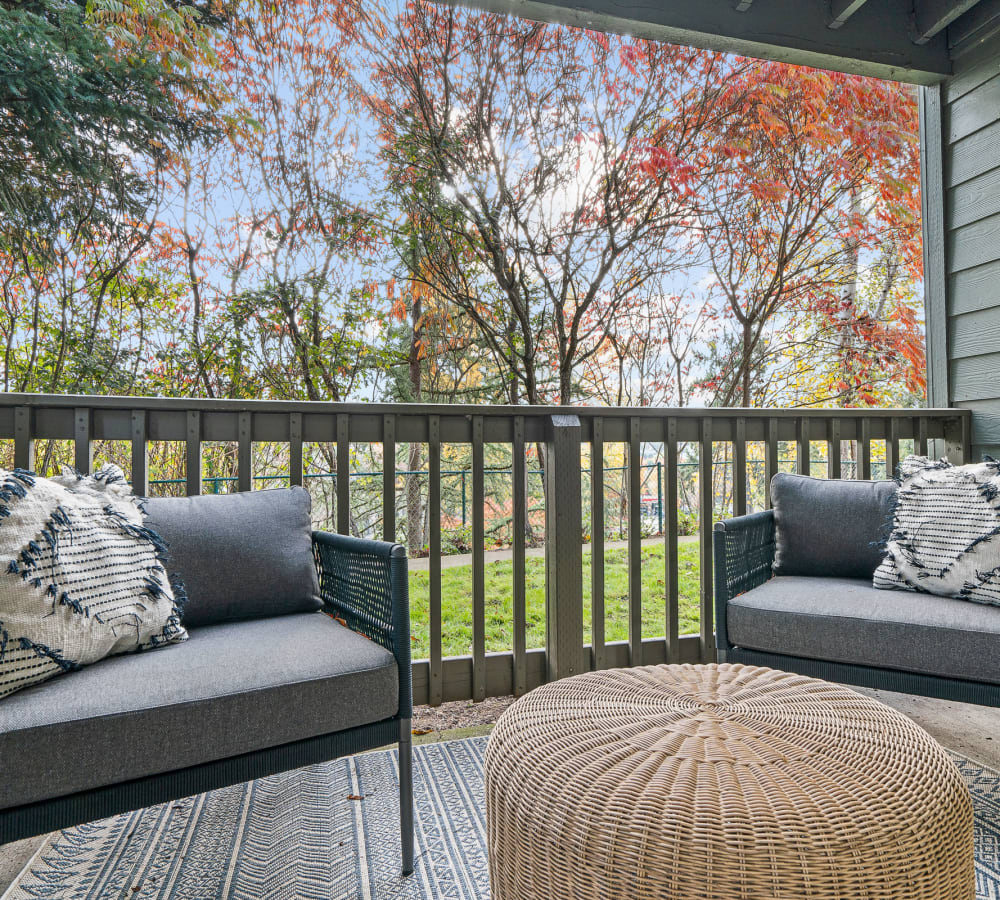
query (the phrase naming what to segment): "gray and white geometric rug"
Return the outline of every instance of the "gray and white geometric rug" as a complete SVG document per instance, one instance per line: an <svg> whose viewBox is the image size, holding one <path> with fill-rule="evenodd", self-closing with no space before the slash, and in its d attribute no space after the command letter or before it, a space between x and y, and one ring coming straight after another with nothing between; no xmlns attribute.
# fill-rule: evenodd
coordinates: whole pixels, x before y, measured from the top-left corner
<svg viewBox="0 0 1000 900"><path fill-rule="evenodd" d="M486 737L420 746L415 749L416 873L409 880L400 878L396 754L382 750L295 771L67 830L46 842L1 900L328 900L488 900L482 765ZM1000 775L955 755L973 796L976 812L977 900L1000 900Z"/></svg>

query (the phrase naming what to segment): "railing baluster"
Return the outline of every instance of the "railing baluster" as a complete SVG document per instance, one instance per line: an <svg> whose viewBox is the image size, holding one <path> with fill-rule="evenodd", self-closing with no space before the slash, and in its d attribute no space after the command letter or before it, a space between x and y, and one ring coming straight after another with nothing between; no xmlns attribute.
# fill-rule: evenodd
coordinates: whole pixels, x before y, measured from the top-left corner
<svg viewBox="0 0 1000 900"><path fill-rule="evenodd" d="M828 423L829 431L828 454L828 477L832 479L842 479L841 442L841 427L839 418L832 416Z"/></svg>
<svg viewBox="0 0 1000 900"><path fill-rule="evenodd" d="M765 509L770 509L772 505L770 493L770 482L778 471L778 419L770 416L767 420L767 433L765 445L765 470L764 503Z"/></svg>
<svg viewBox="0 0 1000 900"><path fill-rule="evenodd" d="M872 476L871 463L871 423L869 418L866 416L861 419L860 426L860 433L858 441L858 455L861 473L860 476L861 480L871 480Z"/></svg>
<svg viewBox="0 0 1000 900"><path fill-rule="evenodd" d="M633 666L642 665L642 592L641 569L641 479L642 471L641 464L640 421L639 417L630 417L629 422L628 461L628 491L627 495L628 513L628 622L629 664Z"/></svg>
<svg viewBox="0 0 1000 900"><path fill-rule="evenodd" d="M254 486L253 475L252 413L248 411L243 411L238 414L237 483L239 492L245 492L252 491Z"/></svg>
<svg viewBox="0 0 1000 900"><path fill-rule="evenodd" d="M796 472L801 475L810 475L811 469L810 448L810 422L808 418L800 417L797 422Z"/></svg>
<svg viewBox="0 0 1000 900"><path fill-rule="evenodd" d="M337 528L338 532L345 535L350 533L350 469L351 465L350 452L350 418L348 414L338 414L336 418L337 434L336 462Z"/></svg>
<svg viewBox="0 0 1000 900"><path fill-rule="evenodd" d="M74 466L78 472L85 474L91 474L93 466L92 417L90 408L80 407L75 410L74 419Z"/></svg>
<svg viewBox="0 0 1000 900"><path fill-rule="evenodd" d="M915 452L917 455L926 456L928 452L928 440L929 422L928 417L924 416L917 417L917 437L915 447Z"/></svg>
<svg viewBox="0 0 1000 900"><path fill-rule="evenodd" d="M293 486L300 486L304 485L303 470L303 433L302 414L297 412L289 413L289 483Z"/></svg>
<svg viewBox="0 0 1000 900"><path fill-rule="evenodd" d="M886 457L887 463L886 478L891 479L895 477L899 462L899 442L900 420L896 417L891 417L888 422L886 445Z"/></svg>
<svg viewBox="0 0 1000 900"><path fill-rule="evenodd" d="M202 491L203 465L201 422L201 412L197 410L188 410L187 415L186 438L185 444L186 454L186 490L188 496L199 496Z"/></svg>
<svg viewBox="0 0 1000 900"><path fill-rule="evenodd" d="M396 542L396 419L394 415L384 415L383 420L383 539L388 542Z"/></svg>
<svg viewBox="0 0 1000 900"><path fill-rule="evenodd" d="M32 412L30 407L24 406L17 406L14 411L15 432L14 439L14 467L33 471L35 467L35 445L32 424Z"/></svg>
<svg viewBox="0 0 1000 900"><path fill-rule="evenodd" d="M735 517L745 515L747 510L747 458L746 435L746 418L741 416L736 418L733 451L733 508Z"/></svg>
<svg viewBox="0 0 1000 900"><path fill-rule="evenodd" d="M147 414L145 410L137 409L131 411L131 484L134 495L145 497L149 492L148 465Z"/></svg>
<svg viewBox="0 0 1000 900"><path fill-rule="evenodd" d="M443 681L442 676L441 529L441 462L440 419L438 415L430 415L428 423L428 450L429 484L428 492L430 534L429 539L429 649L430 658L429 675L429 703L435 707L442 702Z"/></svg>
<svg viewBox="0 0 1000 900"><path fill-rule="evenodd" d="M944 420L944 445L946 458L954 465L966 464L972 461L971 432L971 416L967 415Z"/></svg>
<svg viewBox="0 0 1000 900"><path fill-rule="evenodd" d="M548 416L545 461L546 658L546 678L551 681L579 673L583 670L582 563L581 428L579 416L559 413Z"/></svg>
<svg viewBox="0 0 1000 900"><path fill-rule="evenodd" d="M512 489L513 493L512 514L513 586L512 592L513 612L513 687L515 696L520 696L527 691L526 662L526 629L525 544L527 513L527 470L525 454L525 424L523 416L515 416L513 426L512 465Z"/></svg>
<svg viewBox="0 0 1000 900"><path fill-rule="evenodd" d="M677 423L676 417L668 417L665 424L664 467L664 490L665 518L664 534L665 628L667 663L679 662L679 592L678 561L678 476Z"/></svg>
<svg viewBox="0 0 1000 900"><path fill-rule="evenodd" d="M606 668L605 631L605 546L604 460L603 419L599 416L592 419L591 473L591 638L594 669L599 670Z"/></svg>
<svg viewBox="0 0 1000 900"><path fill-rule="evenodd" d="M705 415L701 421L699 464L699 526L700 560L700 654L703 662L714 661L713 602L712 556L712 542L714 510L712 419Z"/></svg>
<svg viewBox="0 0 1000 900"><path fill-rule="evenodd" d="M473 555L473 700L481 700L486 698L485 641L485 568L484 553L485 533L484 448L483 439L484 425L482 416L474 416L472 420L472 481Z"/></svg>
<svg viewBox="0 0 1000 900"><path fill-rule="evenodd" d="M972 418L970 414L961 419L961 432L962 448L961 455L963 464L970 464L973 460L972 435Z"/></svg>

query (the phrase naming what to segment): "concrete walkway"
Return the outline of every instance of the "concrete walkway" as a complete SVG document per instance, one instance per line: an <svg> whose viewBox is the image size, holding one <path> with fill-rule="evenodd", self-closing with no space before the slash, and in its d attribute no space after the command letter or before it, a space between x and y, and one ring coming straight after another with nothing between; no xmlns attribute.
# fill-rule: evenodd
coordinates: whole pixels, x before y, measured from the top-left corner
<svg viewBox="0 0 1000 900"><path fill-rule="evenodd" d="M441 561L442 569L464 566L471 566L474 558L470 553L442 556ZM485 563L508 561L513 560L513 549L507 548L498 550L486 551L485 556ZM409 558L409 571L429 571L429 557L419 558ZM525 554L526 558L538 558L544 556L544 547L526 549ZM605 541L605 549L625 549L628 545L628 541ZM663 545L663 537L644 538L641 542L643 547ZM697 542L698 535L678 537L678 544ZM590 544L583 544L583 550L585 557L590 551Z"/></svg>

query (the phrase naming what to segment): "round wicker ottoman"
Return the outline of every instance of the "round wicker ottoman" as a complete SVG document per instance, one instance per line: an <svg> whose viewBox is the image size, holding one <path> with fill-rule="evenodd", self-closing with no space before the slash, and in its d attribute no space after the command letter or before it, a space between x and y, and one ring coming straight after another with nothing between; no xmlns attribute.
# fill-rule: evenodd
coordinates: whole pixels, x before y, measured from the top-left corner
<svg viewBox="0 0 1000 900"><path fill-rule="evenodd" d="M485 763L489 865L494 900L975 900L971 799L955 765L926 732L892 709L848 689L788 673L740 665L638 667L585 674L546 685L521 698L501 716L489 740Z"/></svg>

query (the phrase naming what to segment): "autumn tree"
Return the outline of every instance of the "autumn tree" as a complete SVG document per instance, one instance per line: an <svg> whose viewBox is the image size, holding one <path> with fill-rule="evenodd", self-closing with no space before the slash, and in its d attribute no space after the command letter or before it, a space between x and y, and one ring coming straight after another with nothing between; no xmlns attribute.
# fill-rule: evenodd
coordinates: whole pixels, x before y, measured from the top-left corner
<svg viewBox="0 0 1000 900"><path fill-rule="evenodd" d="M372 16L361 32L376 71L367 87L368 104L379 124L390 181L408 183L425 225L420 238L428 244L426 284L442 301L472 319L504 377L506 398L509 402L572 402L579 394L580 366L602 346L606 327L627 298L678 264L667 250L687 242L688 201L708 176L702 164L708 127L718 118L731 64L721 55L415 1L390 23Z"/></svg>
<svg viewBox="0 0 1000 900"><path fill-rule="evenodd" d="M772 63L755 63L727 86L726 103L730 112L715 133L721 160L709 188L699 196L698 214L711 269L729 326L707 355L714 373L705 382L718 405L764 405L768 403L835 403L849 399L850 392L868 392L872 382L895 376L890 357L907 368L922 366L913 345L915 322L899 292L902 284L919 276L919 206L915 106L909 88L884 81ZM872 255L883 258L881 301L864 307L858 287L861 277L879 277L877 266L863 272L862 261ZM832 382L823 373L849 363L851 385L841 377Z"/></svg>
<svg viewBox="0 0 1000 900"><path fill-rule="evenodd" d="M216 99L210 83L192 71L194 62L206 62L207 45L220 17L185 0L174 3L165 0L81 3L74 0L3 0L0 4L0 57L4 76L0 81L0 206L4 221L0 237L5 243L22 241L25 233L50 235L85 230L114 224L123 215L143 217L155 189L146 170L162 163L171 150L213 125L207 107ZM199 111L191 101L197 97L205 103Z"/></svg>
<svg viewBox="0 0 1000 900"><path fill-rule="evenodd" d="M185 319L186 345L200 390L208 396L261 395L342 401L353 394L378 358L382 341L382 297L377 280L366 273L366 265L382 239L367 197L355 189L363 174L357 153L362 125L352 114L346 70L352 59L345 49L344 8L317 0L289 0L250 11L236 21L218 47L220 78L249 125L234 130L229 140L179 159L171 171L172 193L159 237L161 251L187 275L190 303Z"/></svg>
<svg viewBox="0 0 1000 900"><path fill-rule="evenodd" d="M4 349L4 388L10 390L127 393L135 390L147 363L147 336L160 313L159 300L143 270L156 208L163 197L160 174L173 153L218 135L224 123L215 114L221 96L211 78L211 41L225 20L225 5L153 0L25 0L0 3L0 178L0 334Z"/></svg>
<svg viewBox="0 0 1000 900"><path fill-rule="evenodd" d="M716 334L718 316L709 297L698 291L671 293L663 284L653 284L631 297L622 305L614 319L606 323L604 347L585 362L582 379L586 395L601 403L614 406L686 406L698 380L697 371L699 352Z"/></svg>

